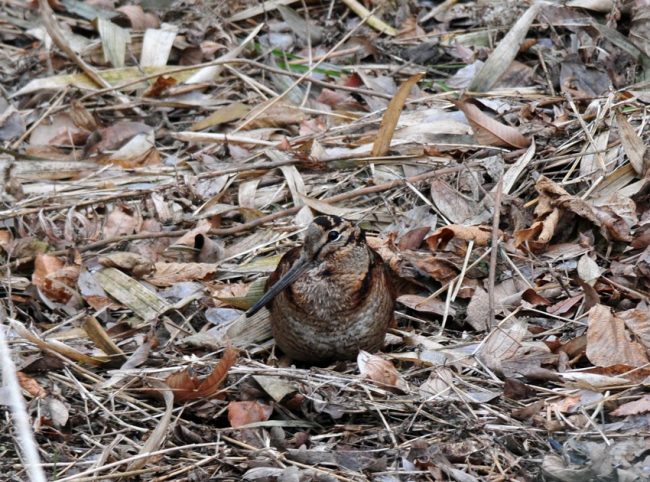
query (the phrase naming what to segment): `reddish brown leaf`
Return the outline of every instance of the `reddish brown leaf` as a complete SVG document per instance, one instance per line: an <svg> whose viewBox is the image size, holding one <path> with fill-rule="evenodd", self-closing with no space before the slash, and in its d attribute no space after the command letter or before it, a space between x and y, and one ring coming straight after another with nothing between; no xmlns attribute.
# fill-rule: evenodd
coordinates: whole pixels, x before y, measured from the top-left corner
<svg viewBox="0 0 650 482"><path fill-rule="evenodd" d="M231 347L225 350L222 358L209 375L201 380L191 373L190 369L175 373L166 378L165 382L174 393L174 402L180 402L201 399L208 399L213 397L219 392L220 388L228 373L229 369L233 366L237 359L238 355L236 350Z"/></svg>
<svg viewBox="0 0 650 482"><path fill-rule="evenodd" d="M253 423L265 421L269 419L273 411L273 407L256 401L234 401L229 403L228 408L228 419L231 427L238 428Z"/></svg>
<svg viewBox="0 0 650 482"><path fill-rule="evenodd" d="M492 227L483 226L448 225L437 230L425 240L430 249L433 251L444 245L453 238L457 238L467 241L473 241L478 246L487 246L492 236Z"/></svg>
<svg viewBox="0 0 650 482"><path fill-rule="evenodd" d="M76 285L80 270L80 266L66 266L62 260L54 256L43 254L38 254L35 260L34 272L32 276L32 283L40 289L46 296L54 301L65 303L76 293Z"/></svg>
<svg viewBox="0 0 650 482"><path fill-rule="evenodd" d="M22 388L34 397L38 397L42 398L46 397L48 393L34 378L30 377L21 371L17 371L16 374L19 383Z"/></svg>
<svg viewBox="0 0 650 482"><path fill-rule="evenodd" d="M125 5L115 9L126 17L127 17L134 31L144 31L148 28L157 28L161 25L156 15L144 11L140 5Z"/></svg>

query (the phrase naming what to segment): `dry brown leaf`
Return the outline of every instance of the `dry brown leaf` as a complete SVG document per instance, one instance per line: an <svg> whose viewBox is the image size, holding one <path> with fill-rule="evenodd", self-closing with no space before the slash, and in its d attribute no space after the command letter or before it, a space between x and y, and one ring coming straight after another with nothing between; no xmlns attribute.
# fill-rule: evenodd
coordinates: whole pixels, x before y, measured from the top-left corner
<svg viewBox="0 0 650 482"><path fill-rule="evenodd" d="M487 226L448 225L436 230L432 235L425 239L430 250L435 251L445 246L451 239L455 238L467 241L474 241L476 246L487 246L491 239L492 233L492 228Z"/></svg>
<svg viewBox="0 0 650 482"><path fill-rule="evenodd" d="M503 363L508 360L513 359L521 347L524 339L528 332L526 320L511 319L510 323L506 326L496 326L490 333L476 355L492 370L498 373L502 372Z"/></svg>
<svg viewBox="0 0 650 482"><path fill-rule="evenodd" d="M120 236L132 234L139 231L141 226L142 220L139 214L125 206L117 206L106 216L102 231L103 237L108 239Z"/></svg>
<svg viewBox="0 0 650 482"><path fill-rule="evenodd" d="M135 278L139 278L151 274L155 269L154 264L147 258L137 253L127 252L120 252L110 253L98 257L98 263L104 266L118 268L132 272Z"/></svg>
<svg viewBox="0 0 650 482"><path fill-rule="evenodd" d="M259 422L263 422L269 419L273 411L273 407L256 401L233 401L228 404L228 419L231 427L238 428Z"/></svg>
<svg viewBox="0 0 650 482"><path fill-rule="evenodd" d="M265 128L281 128L289 126L298 126L305 118L305 113L297 107L287 103L276 103L266 110L264 110L268 103L267 101L259 104L250 111L246 118L254 120L248 124L244 121L246 131ZM258 117L256 116L263 111Z"/></svg>
<svg viewBox="0 0 650 482"><path fill-rule="evenodd" d="M604 367L619 364L624 364L636 367L649 363L645 347L638 342L633 340L625 327L625 321L612 313L610 308L603 305L596 305L589 312L589 323L587 333L587 348L586 353L587 357L594 365Z"/></svg>
<svg viewBox="0 0 650 482"><path fill-rule="evenodd" d="M83 146L91 132L86 129L78 126L69 113L60 113L53 116L51 120L40 123L34 128L30 136L30 146L66 145Z"/></svg>
<svg viewBox="0 0 650 482"><path fill-rule="evenodd" d="M478 214L479 210L477 203L469 200L459 192L441 179L433 179L430 184L431 192L431 198L438 209L448 220L455 224L463 224L468 223Z"/></svg>
<svg viewBox="0 0 650 482"><path fill-rule="evenodd" d="M67 267L62 260L54 256L43 254L37 254L34 265L34 271L32 275L32 283L40 289L42 293L50 299L57 302L66 303L76 294L76 286L80 271L80 266L68 265Z"/></svg>
<svg viewBox="0 0 650 482"><path fill-rule="evenodd" d="M149 276L146 277L146 281L156 286L165 287L181 282L188 281L204 280L211 277L217 272L218 266L213 263L171 263L159 262L155 264L155 272Z"/></svg>
<svg viewBox="0 0 650 482"><path fill-rule="evenodd" d="M85 153L89 155L95 154L117 149L121 147L134 137L140 134L144 134L152 132L152 128L144 123L128 121L121 121L111 126L98 130L94 136L98 140L94 144L86 146Z"/></svg>
<svg viewBox="0 0 650 482"><path fill-rule="evenodd" d="M115 9L126 17L127 17L131 25L131 28L135 31L144 31L149 28L155 29L160 27L160 22L155 14L144 12L143 8L139 5L125 5Z"/></svg>
<svg viewBox="0 0 650 482"><path fill-rule="evenodd" d="M504 146L509 146L521 149L526 148L530 145L530 140L523 136L516 128L500 123L480 110L477 106L469 102L463 101L457 101L453 103L464 113L474 132L475 137L478 143L483 145Z"/></svg>
<svg viewBox="0 0 650 482"><path fill-rule="evenodd" d="M622 404L616 409L609 413L612 416L625 416L641 414L650 412L650 395L643 395L640 399Z"/></svg>
<svg viewBox="0 0 650 482"><path fill-rule="evenodd" d="M371 354L365 351L361 350L357 357L357 362L359 369L361 375L381 385L393 387L408 393L408 385L391 362L377 355Z"/></svg>
<svg viewBox="0 0 650 482"><path fill-rule="evenodd" d="M191 369L186 369L168 376L165 382L173 392L174 396L174 401L178 403L191 400L208 399L217 395L223 382L226 378L230 369L236 362L238 355L237 350L231 348L227 348L218 364L213 369L211 373L207 377L200 379L191 373Z"/></svg>
<svg viewBox="0 0 650 482"><path fill-rule="evenodd" d="M630 228L636 218L632 211L633 203L629 198L615 194L614 198L601 207L595 206L582 199L571 195L556 183L544 176L540 176L536 183L536 188L540 195L535 211L537 221L529 229L516 231L515 235L518 245L529 240L533 240L543 244L550 241L557 227L562 211L569 211L588 220L600 228L604 236L620 241L631 241ZM619 202L614 202L617 198Z"/></svg>
<svg viewBox="0 0 650 482"><path fill-rule="evenodd" d="M177 81L174 77L166 75L162 75L157 77L153 85L149 87L142 93L142 97L153 98L161 97L168 94L169 89L177 84Z"/></svg>
<svg viewBox="0 0 650 482"><path fill-rule="evenodd" d="M200 219L194 227L174 242L169 249L188 249L192 250L195 246L196 242L196 237L201 234L206 235L215 226L207 219Z"/></svg>
<svg viewBox="0 0 650 482"><path fill-rule="evenodd" d="M34 378L30 377L21 371L17 371L16 376L21 387L24 390L34 397L38 397L42 398L46 397L48 393Z"/></svg>
<svg viewBox="0 0 650 482"><path fill-rule="evenodd" d="M441 315L445 314L445 302L439 300L435 298L431 299L427 297L409 294L398 296L397 301L411 309L421 312L430 313ZM450 316L455 316L455 309L450 306L448 312Z"/></svg>
<svg viewBox="0 0 650 482"><path fill-rule="evenodd" d="M210 115L192 124L190 129L193 131L197 131L212 127L219 126L219 125L243 118L250 110L249 106L241 102L235 102L217 110Z"/></svg>
<svg viewBox="0 0 650 482"><path fill-rule="evenodd" d="M477 287L467 307L467 312L466 321L473 329L480 332L485 331L490 328L489 295L483 288Z"/></svg>
<svg viewBox="0 0 650 482"><path fill-rule="evenodd" d="M577 267L578 276L586 283L592 286L594 286L596 282L602 273L602 269L601 269L593 258L587 254L585 254L579 259Z"/></svg>
<svg viewBox="0 0 650 482"><path fill-rule="evenodd" d="M424 76L423 72L410 77L400 86L397 92L391 100L383 116L371 153L371 157L377 157L387 155L394 132L405 102L413 86Z"/></svg>

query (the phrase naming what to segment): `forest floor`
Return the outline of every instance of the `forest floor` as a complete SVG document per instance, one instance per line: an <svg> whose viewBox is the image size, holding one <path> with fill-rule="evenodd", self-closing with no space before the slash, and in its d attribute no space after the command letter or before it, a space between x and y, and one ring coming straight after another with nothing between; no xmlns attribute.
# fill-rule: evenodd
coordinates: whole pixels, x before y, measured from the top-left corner
<svg viewBox="0 0 650 482"><path fill-rule="evenodd" d="M564 2L381 0L228 1L8 0L0 3L0 163L2 167L0 351L3 375L0 391L0 456L3 480L290 481L527 481L648 480L650 340L650 155L647 151L650 90L650 7L647 1L579 0ZM380 352L360 355L358 360L316 367L294 363L274 347L267 310L245 317L283 253L300 243L304 227L319 213L338 215L359 224L390 269L398 291L394 323Z"/></svg>

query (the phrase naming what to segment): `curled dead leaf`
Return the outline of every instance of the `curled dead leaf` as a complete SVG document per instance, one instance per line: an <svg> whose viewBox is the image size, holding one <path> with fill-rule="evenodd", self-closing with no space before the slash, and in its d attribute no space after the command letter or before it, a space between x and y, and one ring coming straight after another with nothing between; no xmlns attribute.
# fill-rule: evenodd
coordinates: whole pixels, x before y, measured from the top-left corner
<svg viewBox="0 0 650 482"><path fill-rule="evenodd" d="M477 142L484 145L507 146L523 149L528 147L531 141L525 137L515 128L501 123L486 114L482 111L475 104L465 101L458 101L454 103L465 115L473 130Z"/></svg>
<svg viewBox="0 0 650 482"><path fill-rule="evenodd" d="M186 369L180 372L174 373L166 378L165 382L173 392L175 402L182 402L192 400L213 398L219 391L223 382L226 378L229 370L235 363L238 357L237 350L231 348L227 348L218 364L213 369L211 373L207 377L200 379L191 373L191 369Z"/></svg>

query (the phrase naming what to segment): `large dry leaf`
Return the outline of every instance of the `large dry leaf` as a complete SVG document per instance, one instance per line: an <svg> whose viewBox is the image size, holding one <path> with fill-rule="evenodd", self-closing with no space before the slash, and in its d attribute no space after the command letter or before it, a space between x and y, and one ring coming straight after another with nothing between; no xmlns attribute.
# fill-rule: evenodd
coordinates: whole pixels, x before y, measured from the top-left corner
<svg viewBox="0 0 650 482"><path fill-rule="evenodd" d="M131 252L119 251L117 252L110 253L98 257L98 263L106 267L118 268L127 271L131 271L136 278L140 278L144 276L152 273L155 269L154 265L149 258L140 254Z"/></svg>
<svg viewBox="0 0 650 482"><path fill-rule="evenodd" d="M117 206L106 216L102 231L103 236L108 239L124 235L134 234L132 233L139 231L142 224L142 220L141 215L137 212L132 210L125 206Z"/></svg>
<svg viewBox="0 0 650 482"><path fill-rule="evenodd" d="M640 343L632 339L630 333L626 330L625 321L612 313L610 308L603 305L596 305L589 312L589 323L587 333L587 346L586 353L587 357L594 365L604 367L621 364L637 367L644 365L649 362L645 347Z"/></svg>
<svg viewBox="0 0 650 482"><path fill-rule="evenodd" d="M123 305L128 307L138 316L144 320L149 321L158 318L159 315L168 311L172 306L165 300L139 282L115 268L105 268L94 273L93 276L101 287L109 294L117 300Z"/></svg>
<svg viewBox="0 0 650 482"><path fill-rule="evenodd" d="M556 183L544 176L540 176L536 183L536 188L540 195L538 203L535 210L535 214L538 221L528 230L521 230L516 233L518 241L535 238L540 244L549 242L555 231L562 212L569 211L588 220L600 228L602 233L608 238L620 241L631 241L630 229L636 218L633 209L634 203L628 198L620 199L618 203L604 202L602 206L595 206L580 198L573 196Z"/></svg>
<svg viewBox="0 0 650 482"><path fill-rule="evenodd" d="M391 141L398 121L405 102L413 86L422 78L424 74L416 74L407 79L400 87L395 95L391 100L385 112L371 152L371 156L377 157L386 155L390 147Z"/></svg>
<svg viewBox="0 0 650 482"><path fill-rule="evenodd" d="M486 331L490 326L489 297L488 293L484 289L477 287L467 307L467 314L466 321L473 329L479 332Z"/></svg>
<svg viewBox="0 0 650 482"><path fill-rule="evenodd" d="M212 114L192 124L190 129L193 131L197 131L212 127L218 126L221 124L226 123L243 118L243 117L249 113L251 107L241 102L235 102L213 112Z"/></svg>
<svg viewBox="0 0 650 482"><path fill-rule="evenodd" d="M489 368L498 373L502 373L503 363L514 358L522 346L523 341L528 332L526 321L514 319L506 326L498 326L493 329L488 336L478 352L477 355Z"/></svg>
<svg viewBox="0 0 650 482"><path fill-rule="evenodd" d="M527 148L530 144L530 140L525 137L515 128L499 122L483 112L475 104L464 101L458 101L453 103L464 113L472 128L477 142L482 145L499 146L509 146L522 149Z"/></svg>
<svg viewBox="0 0 650 482"><path fill-rule="evenodd" d="M431 198L441 214L454 224L468 224L479 212L479 207L478 203L470 200L441 179L433 179L430 184L431 192Z"/></svg>
<svg viewBox="0 0 650 482"><path fill-rule="evenodd" d="M397 301L402 304L413 310L426 313L431 313L443 316L445 312L445 302L439 300L435 298L426 297L412 294L406 294L398 297ZM456 310L450 306L447 310L449 315L453 317L456 313Z"/></svg>

